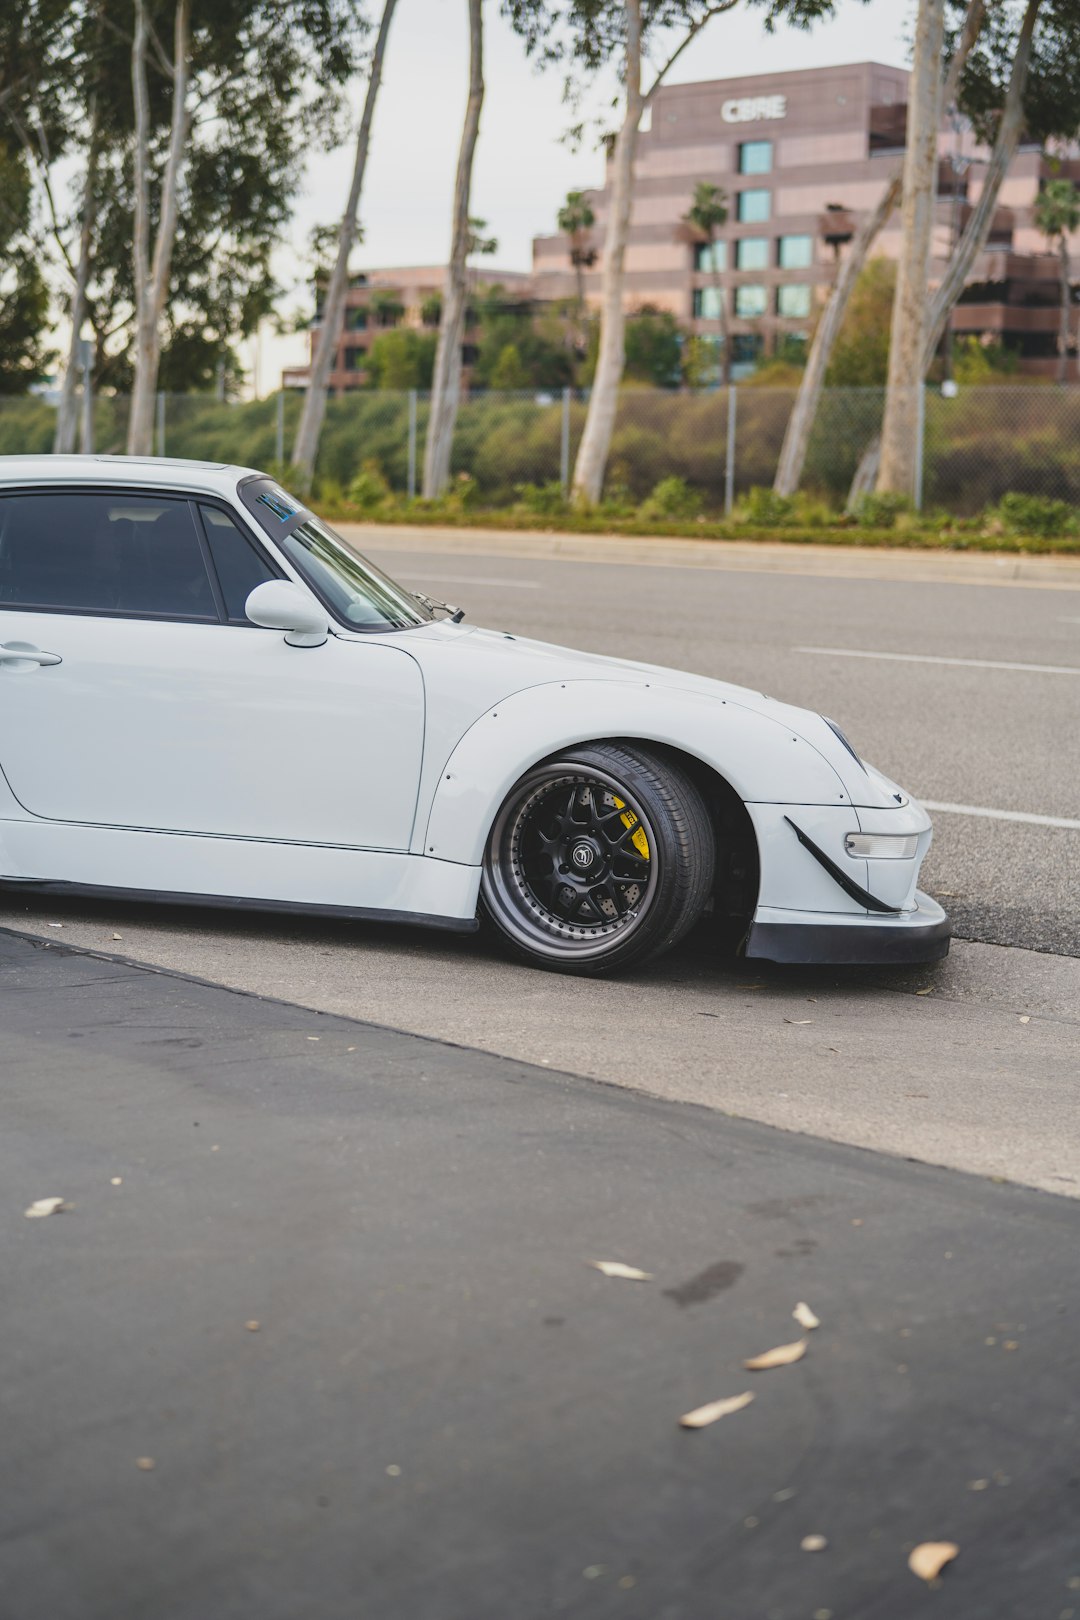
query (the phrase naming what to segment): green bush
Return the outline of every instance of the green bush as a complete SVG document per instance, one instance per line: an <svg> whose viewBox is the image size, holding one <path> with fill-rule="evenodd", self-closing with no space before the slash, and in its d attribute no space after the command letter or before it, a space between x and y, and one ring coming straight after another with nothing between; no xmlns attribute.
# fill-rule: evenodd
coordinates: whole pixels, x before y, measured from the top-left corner
<svg viewBox="0 0 1080 1620"><path fill-rule="evenodd" d="M852 508L852 516L858 525L870 528L894 528L900 516L912 511L912 502L908 497L895 493L862 493L856 500Z"/></svg>
<svg viewBox="0 0 1080 1620"><path fill-rule="evenodd" d="M377 461L370 458L365 460L360 471L350 483L347 496L349 503L365 513L374 512L385 506L393 497L393 493Z"/></svg>
<svg viewBox="0 0 1080 1620"><path fill-rule="evenodd" d="M691 488L683 477L673 474L658 482L640 509L640 515L647 520L671 518L695 518L701 513L703 504L702 497L698 491Z"/></svg>
<svg viewBox="0 0 1080 1620"><path fill-rule="evenodd" d="M561 483L557 481L550 481L540 485L530 483L520 484L514 487L517 498L516 505L520 510L537 515L553 517L564 515L567 509L567 503Z"/></svg>
<svg viewBox="0 0 1080 1620"><path fill-rule="evenodd" d="M796 499L778 495L770 487L754 486L739 504L737 515L740 520L752 526L780 527L790 524L796 516Z"/></svg>
<svg viewBox="0 0 1080 1620"><path fill-rule="evenodd" d="M995 513L1007 533L1017 535L1030 535L1045 538L1074 534L1078 531L1077 512L1067 501L1010 491L1001 497Z"/></svg>

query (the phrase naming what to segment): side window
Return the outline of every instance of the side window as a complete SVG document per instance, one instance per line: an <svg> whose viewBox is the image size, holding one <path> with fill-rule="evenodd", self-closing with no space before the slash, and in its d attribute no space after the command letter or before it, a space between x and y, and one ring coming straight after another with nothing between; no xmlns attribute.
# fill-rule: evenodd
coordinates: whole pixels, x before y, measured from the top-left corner
<svg viewBox="0 0 1080 1620"><path fill-rule="evenodd" d="M37 610L179 618L216 623L218 616L195 525L187 502L133 493L60 491L53 493L0 497L0 604Z"/></svg>
<svg viewBox="0 0 1080 1620"><path fill-rule="evenodd" d="M260 584L279 577L253 543L226 512L217 507L201 504L200 512L211 554L225 602L227 617L231 623L247 623L245 608L247 597Z"/></svg>

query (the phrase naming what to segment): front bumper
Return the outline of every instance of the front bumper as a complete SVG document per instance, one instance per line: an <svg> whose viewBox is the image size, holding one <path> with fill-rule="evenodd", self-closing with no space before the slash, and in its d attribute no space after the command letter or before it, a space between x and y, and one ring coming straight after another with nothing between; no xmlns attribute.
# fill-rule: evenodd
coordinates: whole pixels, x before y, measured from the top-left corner
<svg viewBox="0 0 1080 1620"><path fill-rule="evenodd" d="M953 925L942 907L925 893L915 891L915 908L887 918L863 912L840 916L835 911L815 913L759 905L744 948L745 956L783 963L846 965L871 964L898 965L936 961L948 954Z"/></svg>

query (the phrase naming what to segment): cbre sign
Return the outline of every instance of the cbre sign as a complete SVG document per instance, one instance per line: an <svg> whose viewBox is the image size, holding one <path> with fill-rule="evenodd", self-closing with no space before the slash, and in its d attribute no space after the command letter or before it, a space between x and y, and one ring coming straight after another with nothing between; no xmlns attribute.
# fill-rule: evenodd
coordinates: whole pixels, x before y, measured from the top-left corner
<svg viewBox="0 0 1080 1620"><path fill-rule="evenodd" d="M787 97L782 95L773 95L760 97L738 98L725 101L721 108L721 115L725 122L734 124L785 118L787 113Z"/></svg>

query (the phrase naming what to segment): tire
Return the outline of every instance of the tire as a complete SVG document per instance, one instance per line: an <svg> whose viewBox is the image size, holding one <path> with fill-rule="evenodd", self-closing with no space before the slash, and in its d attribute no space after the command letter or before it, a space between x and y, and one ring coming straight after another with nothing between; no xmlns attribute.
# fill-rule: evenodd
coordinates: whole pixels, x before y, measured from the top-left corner
<svg viewBox="0 0 1080 1620"><path fill-rule="evenodd" d="M637 745L604 742L580 746L536 765L519 780L504 802L491 829L482 869L481 898L485 911L512 952L532 964L555 971L594 975L616 971L668 951L695 925L710 894L714 878L715 846L709 817L697 787L679 766Z"/></svg>

